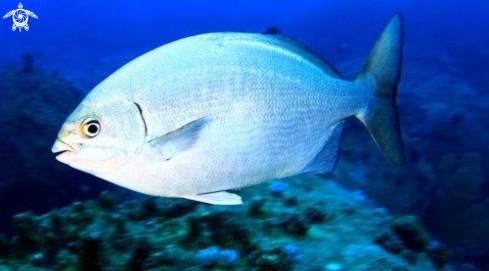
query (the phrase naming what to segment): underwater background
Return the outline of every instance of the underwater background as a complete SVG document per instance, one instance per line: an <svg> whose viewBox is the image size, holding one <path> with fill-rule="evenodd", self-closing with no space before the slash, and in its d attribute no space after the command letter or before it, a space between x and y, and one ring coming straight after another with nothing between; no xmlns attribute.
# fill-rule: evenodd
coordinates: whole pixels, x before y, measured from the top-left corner
<svg viewBox="0 0 489 271"><path fill-rule="evenodd" d="M453 0L347 1L332 0L316 1L32 1L21 2L24 9L34 12L39 18L28 18L29 31L12 31L12 17L0 20L0 127L0 270L230 270L489 270L489 161L489 87L487 83L489 59L489 2L484 0L458 1ZM91 89L118 68L141 54L174 40L202 33L227 31L262 32L273 29L304 44L334 65L348 78L353 78L362 67L370 50L386 23L397 12L401 12L405 20L404 60L398 101L407 161L403 168L395 167L382 157L365 128L355 120L349 121L343 135L340 163L332 173L322 176L305 176L273 181L238 191L246 201L242 206L213 206L184 200L147 197L127 190L59 163L50 150L60 126L68 115ZM17 1L2 0L0 10L5 14L20 5Z"/></svg>

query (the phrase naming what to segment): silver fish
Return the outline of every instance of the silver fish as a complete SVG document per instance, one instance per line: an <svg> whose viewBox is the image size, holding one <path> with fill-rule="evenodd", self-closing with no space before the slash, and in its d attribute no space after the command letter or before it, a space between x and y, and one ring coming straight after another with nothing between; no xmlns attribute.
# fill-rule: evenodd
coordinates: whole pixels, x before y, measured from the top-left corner
<svg viewBox="0 0 489 271"><path fill-rule="evenodd" d="M149 195L184 198L212 204L234 205L243 203L239 196L225 191L306 173L326 173L332 171L336 165L344 118L354 116L363 122L386 157L395 164L402 165L404 158L396 104L396 93L400 77L402 56L403 22L401 15L395 15L386 27L372 50L364 68L353 81L345 80L337 70L300 44L282 36L251 33L210 33L185 38L162 46L139 57L122 67L94 88L64 123L52 148L53 153L60 153L56 158L67 165L129 189Z"/></svg>

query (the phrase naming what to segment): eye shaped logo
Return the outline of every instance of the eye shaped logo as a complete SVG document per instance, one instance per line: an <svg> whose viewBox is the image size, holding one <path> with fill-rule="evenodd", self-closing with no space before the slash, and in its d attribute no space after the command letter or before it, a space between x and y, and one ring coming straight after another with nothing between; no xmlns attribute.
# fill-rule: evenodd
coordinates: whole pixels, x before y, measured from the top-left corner
<svg viewBox="0 0 489 271"><path fill-rule="evenodd" d="M12 30L14 31L18 28L20 33L23 27L27 32L29 29L29 27L27 23L28 21L29 16L37 19L39 17L32 12L28 10L23 9L23 5L19 2L18 9L8 12L3 18L4 19L9 17L12 16L14 24L12 26Z"/></svg>

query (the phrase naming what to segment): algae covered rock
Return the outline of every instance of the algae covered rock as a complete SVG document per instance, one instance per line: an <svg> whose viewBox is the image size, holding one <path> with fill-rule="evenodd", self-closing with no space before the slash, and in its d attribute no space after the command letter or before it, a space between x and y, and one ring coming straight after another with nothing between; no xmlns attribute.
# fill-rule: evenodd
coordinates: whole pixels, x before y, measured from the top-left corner
<svg viewBox="0 0 489 271"><path fill-rule="evenodd" d="M265 189L253 188L248 191L259 199L268 199L261 215L250 214L251 201L241 206L217 206L195 203L188 205L183 200L154 198L145 196L120 204L112 201L111 193L103 192L97 200L80 201L42 216L35 216L31 213L18 214L13 220L17 229L12 246L7 244L4 258L0 257L0 263L19 270L276 270L432 270L450 266L447 250L442 246L434 246L427 234L414 217L391 217L385 212L380 212L338 185L319 178L294 178L288 181L291 191L303 195L294 208L290 208L284 197L279 200ZM308 188L298 185L306 181L322 191L305 193Z"/></svg>
<svg viewBox="0 0 489 271"><path fill-rule="evenodd" d="M412 216L403 216L393 219L391 226L394 231L402 240L407 247L412 250L422 252L427 250L429 246L430 242L430 238L425 228L421 226L416 217Z"/></svg>
<svg viewBox="0 0 489 271"><path fill-rule="evenodd" d="M4 235L0 234L0 260L3 257L7 256L7 253L9 249L8 238Z"/></svg>
<svg viewBox="0 0 489 271"><path fill-rule="evenodd" d="M434 264L436 267L441 268L443 267L449 262L451 254L449 250L445 247L441 246L437 246L435 247L430 249L428 253L430 259Z"/></svg>
<svg viewBox="0 0 489 271"><path fill-rule="evenodd" d="M22 67L6 69L0 72L0 91L3 97L0 101L0 123L2 127L3 138L1 147L0 158L3 162L0 166L3 176L1 185L7 185L20 180L29 181L36 181L42 178L44 182L55 176L53 172L58 172L63 169L54 162L49 164L53 159L50 149L55 138L59 127L70 112L82 98L80 92L71 84L53 74L49 74L33 66L31 57L26 57L30 59Z"/></svg>
<svg viewBox="0 0 489 271"><path fill-rule="evenodd" d="M43 236L40 235L39 228L38 219L31 213L22 213L13 217L13 221L17 235L17 236L14 240L15 253L20 254L26 254L35 252L40 249L43 240L42 239Z"/></svg>
<svg viewBox="0 0 489 271"><path fill-rule="evenodd" d="M0 100L0 125L2 129L2 139L0 143L0 171L2 175L0 182L0 197L2 201L0 208L0 229L6 228L10 217L15 214L29 210L40 212L45 212L55 207L68 204L75 198L87 198L91 195L97 195L101 187L109 187L103 182L89 182L93 177L78 173L55 160L54 156L51 152L51 147L56 137L60 126L68 115L82 99L82 94L69 82L52 73L47 73L35 65L35 60L29 55L25 55L21 66L4 69L0 71L0 92L2 96Z"/></svg>
<svg viewBox="0 0 489 271"><path fill-rule="evenodd" d="M126 270L134 270L132 271L144 270L144 264L151 254L152 248L151 244L146 239L142 239L137 241L136 247L132 253L133 254L130 259L126 265Z"/></svg>
<svg viewBox="0 0 489 271"><path fill-rule="evenodd" d="M258 270L262 271L271 270L276 270L285 271L292 270L293 266L292 262L287 255L283 250L279 248L269 250L259 251L252 255L251 256L253 266Z"/></svg>
<svg viewBox="0 0 489 271"><path fill-rule="evenodd" d="M397 254L402 253L405 248L405 246L398 236L393 233L389 232L386 232L379 235L375 238L375 243L379 245L388 251L392 253Z"/></svg>

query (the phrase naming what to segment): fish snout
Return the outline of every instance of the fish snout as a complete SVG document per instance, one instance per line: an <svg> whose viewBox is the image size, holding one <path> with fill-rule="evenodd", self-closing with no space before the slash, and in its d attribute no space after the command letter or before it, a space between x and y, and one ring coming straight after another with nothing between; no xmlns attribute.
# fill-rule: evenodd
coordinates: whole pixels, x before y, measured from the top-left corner
<svg viewBox="0 0 489 271"><path fill-rule="evenodd" d="M52 152L56 154L59 153L56 157L57 160L61 162L66 163L68 162L67 158L71 157L76 150L73 146L64 142L60 139L58 137L54 143L51 149Z"/></svg>
<svg viewBox="0 0 489 271"><path fill-rule="evenodd" d="M68 151L73 152L75 149L68 144L59 139L56 139L56 140L52 147L51 151L54 153L56 153Z"/></svg>
<svg viewBox="0 0 489 271"><path fill-rule="evenodd" d="M66 152L71 152L71 153L75 152L78 148L77 149L77 144L69 144L73 142L70 142L70 137L72 136L73 132L73 128L69 126L64 125L63 127L58 134L57 138L54 143L51 149L52 153L61 153L60 155Z"/></svg>

